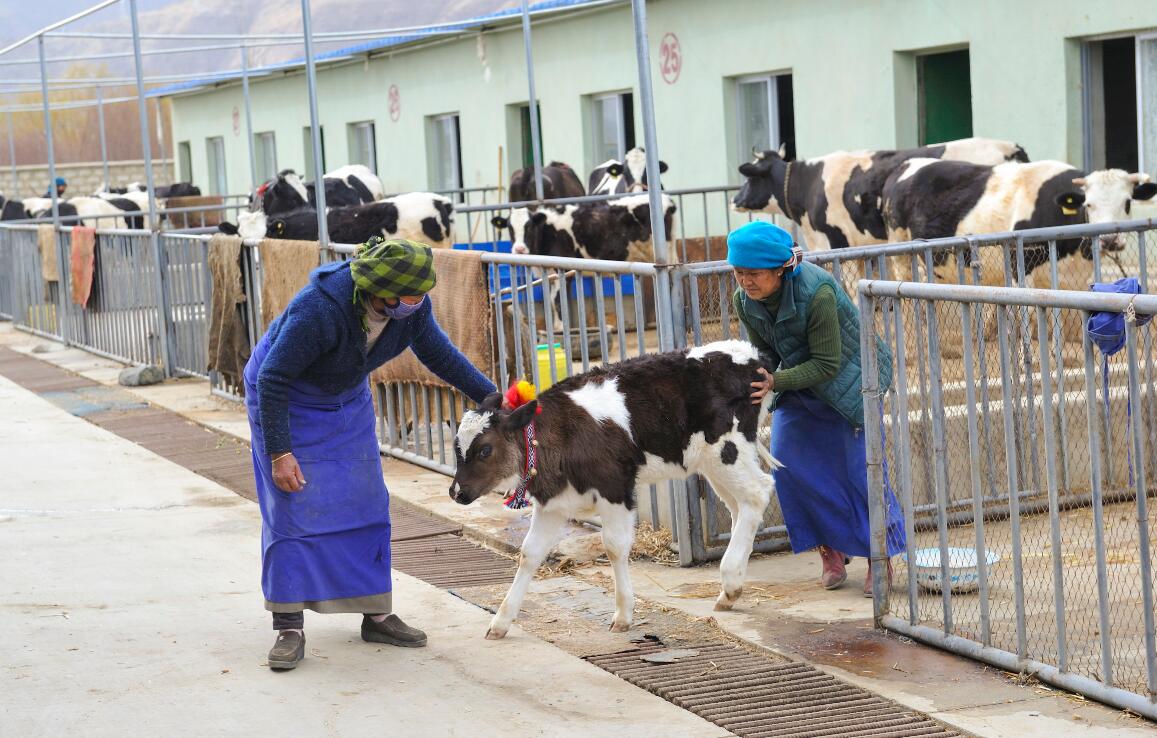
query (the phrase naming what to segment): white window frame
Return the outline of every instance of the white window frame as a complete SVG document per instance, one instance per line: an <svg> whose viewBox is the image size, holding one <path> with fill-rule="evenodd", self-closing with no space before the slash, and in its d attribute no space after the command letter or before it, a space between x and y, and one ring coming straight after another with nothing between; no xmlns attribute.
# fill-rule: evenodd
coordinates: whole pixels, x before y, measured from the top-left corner
<svg viewBox="0 0 1157 738"><path fill-rule="evenodd" d="M431 155L431 162L435 175L431 190L438 191L459 190L463 188L461 159L460 114L455 112L430 117ZM443 127L449 125L452 138L451 151L443 151ZM443 170L438 164L449 158L452 182L442 181Z"/></svg>
<svg viewBox="0 0 1157 738"><path fill-rule="evenodd" d="M206 150L209 169L209 194L218 195L228 194L227 174L225 156L224 137L220 136L206 138Z"/></svg>
<svg viewBox="0 0 1157 738"><path fill-rule="evenodd" d="M595 166L608 159L602 150L604 129L603 124L603 108L608 101L615 100L616 152L612 158L622 160L627 150L626 131L626 122L624 114L624 96L633 94L633 90L621 90L612 92L601 93L590 95L591 104L590 109L590 139L592 147L597 147L599 150L596 156L592 157L591 165Z"/></svg>
<svg viewBox="0 0 1157 738"><path fill-rule="evenodd" d="M370 120L349 123L348 126L350 155L349 160L351 164L364 164L374 173L378 173L376 142L376 130L375 121ZM368 153L368 162L363 160L362 153ZM363 143L368 144L368 152L363 151ZM363 136L368 130L368 137Z"/></svg>
<svg viewBox="0 0 1157 738"><path fill-rule="evenodd" d="M255 159L257 167L259 181L264 181L276 177L279 170L277 163L276 137L274 131L254 132Z"/></svg>
<svg viewBox="0 0 1157 738"><path fill-rule="evenodd" d="M753 144L743 140L745 115L742 107L743 103L742 86L748 84L763 83L767 92L768 107L767 112L768 120L769 150L777 150L783 141L779 123L778 77L791 73L784 72L780 73L763 73L736 78L735 98L736 104L736 129L737 151L740 164L747 162L751 153Z"/></svg>
<svg viewBox="0 0 1157 738"><path fill-rule="evenodd" d="M1152 120L1152 116L1146 116L1146 109L1144 96L1145 86L1143 56L1142 51L1143 45L1147 42L1154 43L1157 55L1157 31L1149 31L1134 35L1135 53L1135 72L1137 96L1136 102L1138 121L1137 125L1138 137L1137 155L1138 159L1138 171L1157 174L1157 161L1147 161L1145 149L1146 123L1154 129L1154 137L1157 138L1157 121ZM1155 95L1150 102L1153 114L1157 114L1157 86L1154 86Z"/></svg>

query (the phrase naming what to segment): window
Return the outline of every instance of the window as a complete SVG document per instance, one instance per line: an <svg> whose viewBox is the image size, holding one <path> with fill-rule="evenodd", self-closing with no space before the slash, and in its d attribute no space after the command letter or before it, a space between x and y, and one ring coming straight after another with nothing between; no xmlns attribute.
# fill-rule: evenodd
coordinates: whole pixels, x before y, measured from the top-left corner
<svg viewBox="0 0 1157 738"><path fill-rule="evenodd" d="M194 180L192 169L191 157L191 146L189 141L178 142L178 161L179 173L178 177L179 181L192 183Z"/></svg>
<svg viewBox="0 0 1157 738"><path fill-rule="evenodd" d="M1157 83L1157 34L1150 34L1086 42L1082 47L1082 58L1084 125L1084 165L1086 169L1120 168L1132 172L1138 171L1157 172Z"/></svg>
<svg viewBox="0 0 1157 738"><path fill-rule="evenodd" d="M795 159L794 115L792 81L791 74L763 75L740 78L736 85L737 152L738 156L737 166L750 160L752 150L778 150L781 144L785 146L788 160Z"/></svg>
<svg viewBox="0 0 1157 738"><path fill-rule="evenodd" d="M972 118L969 50L962 49L956 51L919 55L916 60L918 140L920 145L934 144L973 136Z"/></svg>
<svg viewBox="0 0 1157 738"><path fill-rule="evenodd" d="M610 159L622 159L626 152L635 146L633 103L633 94L628 92L599 95L591 97L590 135L592 159L589 163L592 168Z"/></svg>
<svg viewBox="0 0 1157 738"><path fill-rule="evenodd" d="M209 176L208 184L209 194L218 195L228 194L227 175L225 161L224 139L220 137L206 138L206 142Z"/></svg>
<svg viewBox="0 0 1157 738"><path fill-rule="evenodd" d="M303 131L304 171L306 181L314 181L316 177L314 170L312 131L310 126L304 126ZM324 126L320 126L319 131L321 162L323 173L328 170L326 163L325 140Z"/></svg>
<svg viewBox="0 0 1157 738"><path fill-rule="evenodd" d="M534 161L532 129L531 125L530 106L527 104L519 106L519 117L521 161L521 167L533 167ZM539 158L545 166L546 163L542 156L542 120L540 104L536 104L536 111L538 116L539 134Z"/></svg>
<svg viewBox="0 0 1157 738"><path fill-rule="evenodd" d="M350 123L348 127L349 149L349 164L363 164L376 174L378 170L376 155L375 132L375 124L371 121Z"/></svg>
<svg viewBox="0 0 1157 738"><path fill-rule="evenodd" d="M430 188L435 191L443 191L461 189L463 185L459 117L457 113L432 117L428 119L428 150L431 178Z"/></svg>
<svg viewBox="0 0 1157 738"><path fill-rule="evenodd" d="M261 132L254 134L254 153L258 178L262 181L276 177L278 170L276 154L275 132Z"/></svg>

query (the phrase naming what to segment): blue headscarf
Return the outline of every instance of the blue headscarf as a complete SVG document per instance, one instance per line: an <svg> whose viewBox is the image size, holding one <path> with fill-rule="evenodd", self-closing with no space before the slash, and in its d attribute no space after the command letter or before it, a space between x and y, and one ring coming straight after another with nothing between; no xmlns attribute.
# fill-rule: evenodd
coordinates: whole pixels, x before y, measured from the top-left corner
<svg viewBox="0 0 1157 738"><path fill-rule="evenodd" d="M794 243L790 234L782 228L771 223L763 221L753 221L736 229L730 233L727 240L728 250L728 262L734 267L746 269L777 269L786 265L795 265L790 271L785 272L785 277L792 277L798 272L802 251Z"/></svg>

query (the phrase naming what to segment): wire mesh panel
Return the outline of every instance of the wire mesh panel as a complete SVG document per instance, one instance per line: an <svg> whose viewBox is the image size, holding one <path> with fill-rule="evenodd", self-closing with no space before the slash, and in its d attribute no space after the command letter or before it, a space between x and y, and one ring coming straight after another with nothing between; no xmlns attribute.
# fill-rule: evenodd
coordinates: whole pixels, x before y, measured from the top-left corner
<svg viewBox="0 0 1157 738"><path fill-rule="evenodd" d="M1142 300L1157 311L1157 300L1139 297L1136 309L1106 295L974 288L969 292L933 284L914 294L916 286L885 284L861 308L867 334L883 337L887 323L893 324L891 348L906 363L877 409L883 460L872 495L887 508L891 488L903 510L907 540L895 562L894 589L876 605L885 625L934 640L949 635L1004 652L1021 668L1047 674L1039 665L1056 669L1056 683L1117 704L1133 705L1128 695L1149 697L1157 686L1153 625L1153 563L1149 544L1156 516L1149 501L1155 458L1153 356L1149 327L1137 327ZM1084 330L1071 342L1067 325L1089 326L1090 311L1121 317L1119 342L1115 347ZM878 514L872 526L881 542L894 536ZM863 283L860 291L877 290L876 283Z"/></svg>
<svg viewBox="0 0 1157 738"><path fill-rule="evenodd" d="M41 244L40 238L50 238L38 227L4 226L14 267L9 279L12 298L12 314L15 325L48 337L59 338L58 306L59 294L59 258L48 254L49 249L54 254L59 254L59 248L54 239ZM42 252L50 258L47 264L42 258Z"/></svg>
<svg viewBox="0 0 1157 738"><path fill-rule="evenodd" d="M208 377L208 324L207 307L210 303L211 283L208 267L208 245L206 240L170 235L160 235L160 241L166 257L166 278L169 285L168 296L175 351L174 369L185 374Z"/></svg>

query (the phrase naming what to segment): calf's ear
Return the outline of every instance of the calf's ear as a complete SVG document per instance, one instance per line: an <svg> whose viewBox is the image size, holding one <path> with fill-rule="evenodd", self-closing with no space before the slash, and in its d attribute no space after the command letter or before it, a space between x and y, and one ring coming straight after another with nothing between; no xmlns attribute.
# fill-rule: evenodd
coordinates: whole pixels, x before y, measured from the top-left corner
<svg viewBox="0 0 1157 738"><path fill-rule="evenodd" d="M606 171L608 175L614 177L618 177L622 175L624 171L622 165L616 163L609 166Z"/></svg>
<svg viewBox="0 0 1157 738"><path fill-rule="evenodd" d="M501 230L506 228L509 226L509 222L507 218L500 215L495 215L491 220L491 224L496 228Z"/></svg>
<svg viewBox="0 0 1157 738"><path fill-rule="evenodd" d="M753 163L748 162L739 166L738 171L746 177L757 177L762 175L758 167Z"/></svg>
<svg viewBox="0 0 1157 738"><path fill-rule="evenodd" d="M218 226L218 230L222 233L229 235L237 235L238 229L235 224L227 222L221 222Z"/></svg>
<svg viewBox="0 0 1157 738"><path fill-rule="evenodd" d="M511 430L520 430L528 425L534 418L537 412L537 400L531 400L506 416L503 422L505 428Z"/></svg>
<svg viewBox="0 0 1157 738"><path fill-rule="evenodd" d="M486 397L479 406L479 411L484 412L493 412L499 409L501 405L503 396L501 392L493 392Z"/></svg>
<svg viewBox="0 0 1157 738"><path fill-rule="evenodd" d="M1064 215L1076 215L1080 207L1085 201L1085 195L1080 192L1065 192L1056 196L1055 201Z"/></svg>
<svg viewBox="0 0 1157 738"><path fill-rule="evenodd" d="M1132 198L1136 200L1148 200L1157 195L1157 184L1149 182L1136 185L1133 191Z"/></svg>
<svg viewBox="0 0 1157 738"><path fill-rule="evenodd" d="M659 171L661 174L666 172L668 170L668 166L666 162L660 160L659 165Z"/></svg>

